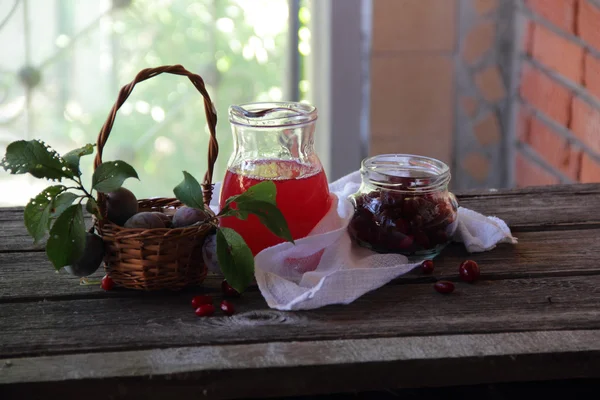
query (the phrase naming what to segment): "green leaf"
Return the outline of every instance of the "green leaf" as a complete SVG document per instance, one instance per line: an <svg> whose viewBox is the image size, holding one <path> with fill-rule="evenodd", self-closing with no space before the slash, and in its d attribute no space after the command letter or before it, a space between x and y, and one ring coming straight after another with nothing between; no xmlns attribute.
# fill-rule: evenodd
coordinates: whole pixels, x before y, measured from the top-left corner
<svg viewBox="0 0 600 400"><path fill-rule="evenodd" d="M133 167L124 161L118 160L116 161L104 162L98 166L94 172L92 179L92 188L102 193L107 193L112 192L120 188L124 181L128 178L134 178L139 179L137 173Z"/></svg>
<svg viewBox="0 0 600 400"><path fill-rule="evenodd" d="M50 231L50 235L46 245L46 253L49 259L53 264L56 270L60 270L63 267L71 264L82 256L85 246L85 226L83 216L82 207L79 203L68 207L56 220Z"/></svg>
<svg viewBox="0 0 600 400"><path fill-rule="evenodd" d="M250 187L243 193L235 196L228 198L226 202L226 206L233 202L237 204L247 201L261 201L270 203L276 206L276 196L277 192L276 185L271 180L266 180Z"/></svg>
<svg viewBox="0 0 600 400"><path fill-rule="evenodd" d="M187 206L190 207L203 210L204 208L203 196L203 192L200 184L192 175L185 171L183 171L184 179L181 183L174 188L173 191L177 199Z"/></svg>
<svg viewBox="0 0 600 400"><path fill-rule="evenodd" d="M95 215L98 219L101 219L101 215L96 201L95 199L90 197L87 202L86 205L86 211L91 214Z"/></svg>
<svg viewBox="0 0 600 400"><path fill-rule="evenodd" d="M53 203L52 208L51 218L56 218L66 210L79 196L73 193L69 192L64 192L57 196Z"/></svg>
<svg viewBox="0 0 600 400"><path fill-rule="evenodd" d="M55 185L45 189L27 204L24 211L24 221L27 231L33 238L36 243L40 242L44 237L49 227L49 222L55 197L67 189L62 185Z"/></svg>
<svg viewBox="0 0 600 400"><path fill-rule="evenodd" d="M263 201L245 201L247 202L237 203L238 208L238 212L244 212L253 214L257 216L262 224L268 228L275 235L293 243L294 241L285 218L279 209L271 203Z"/></svg>
<svg viewBox="0 0 600 400"><path fill-rule="evenodd" d="M60 155L43 142L38 140L26 141L22 140L13 142L7 147L6 154L4 158L0 164L8 171L12 174L20 174L29 173L37 178L42 178L60 181L63 178L72 178L74 175Z"/></svg>
<svg viewBox="0 0 600 400"><path fill-rule="evenodd" d="M87 144L80 148L75 149L63 155L63 159L67 166L72 172L78 176L80 176L81 172L79 167L80 163L80 158L83 156L92 154L94 146L93 144Z"/></svg>
<svg viewBox="0 0 600 400"><path fill-rule="evenodd" d="M254 275L254 259L251 251L242 237L232 229L222 227L217 229L216 237L217 251L217 256L220 267L228 283L241 294L252 282Z"/></svg>

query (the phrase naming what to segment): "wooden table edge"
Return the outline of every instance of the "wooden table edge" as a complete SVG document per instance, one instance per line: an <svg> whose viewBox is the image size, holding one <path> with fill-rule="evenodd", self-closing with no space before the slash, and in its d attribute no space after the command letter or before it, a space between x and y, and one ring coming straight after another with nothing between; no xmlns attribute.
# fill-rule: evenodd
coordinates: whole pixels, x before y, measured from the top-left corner
<svg viewBox="0 0 600 400"><path fill-rule="evenodd" d="M180 381L186 393L201 393L208 398L226 398L269 395L310 394L393 388L461 385L502 382L582 378L600 378L600 330L571 330L567 331L536 331L511 333L477 334L299 342L280 342L157 349L134 351L58 355L0 360L0 392L31 394L37 389L45 391L72 387L73 383L81 382L88 389L101 384L105 396L108 388L138 387L142 391L149 390L149 395L158 395L163 390L173 390L173 381Z"/></svg>

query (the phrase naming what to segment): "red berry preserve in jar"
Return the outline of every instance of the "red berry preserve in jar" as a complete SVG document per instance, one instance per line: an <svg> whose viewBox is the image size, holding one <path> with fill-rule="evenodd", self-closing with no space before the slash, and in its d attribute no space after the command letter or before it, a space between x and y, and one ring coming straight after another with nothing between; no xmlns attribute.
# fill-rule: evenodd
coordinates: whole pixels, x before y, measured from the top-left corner
<svg viewBox="0 0 600 400"><path fill-rule="evenodd" d="M457 214L458 204L455 197L448 189L451 176L448 166L440 161L423 156L396 154L377 155L363 160L361 167L362 184L357 193L350 196L350 200L354 203L355 211L348 227L349 235L360 245L381 253L398 253L409 256L430 258L438 254L451 240L457 226Z"/></svg>

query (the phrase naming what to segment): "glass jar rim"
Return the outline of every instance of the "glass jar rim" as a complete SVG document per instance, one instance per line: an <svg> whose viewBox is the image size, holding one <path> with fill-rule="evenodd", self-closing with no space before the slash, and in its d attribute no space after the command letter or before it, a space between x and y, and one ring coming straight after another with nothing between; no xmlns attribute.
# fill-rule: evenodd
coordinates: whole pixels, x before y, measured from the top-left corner
<svg viewBox="0 0 600 400"><path fill-rule="evenodd" d="M441 161L430 157L410 154L382 154L366 158L361 163L361 174L365 177L372 183L390 190L405 191L433 191L438 190L449 183L451 176L450 169L447 164ZM404 183L394 183L394 178L399 178L403 178ZM410 176L399 175L396 173L410 171ZM411 186L406 187L406 180L410 181Z"/></svg>
<svg viewBox="0 0 600 400"><path fill-rule="evenodd" d="M318 116L317 108L307 103L295 102L252 102L238 105L233 105L229 107L229 119L230 123L249 127L284 127L308 124L317 120Z"/></svg>

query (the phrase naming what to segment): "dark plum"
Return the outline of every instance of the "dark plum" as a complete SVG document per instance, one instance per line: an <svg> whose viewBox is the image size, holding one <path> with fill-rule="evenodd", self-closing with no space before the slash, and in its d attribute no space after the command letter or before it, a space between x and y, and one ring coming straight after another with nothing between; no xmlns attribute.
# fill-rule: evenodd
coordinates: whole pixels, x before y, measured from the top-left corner
<svg viewBox="0 0 600 400"><path fill-rule="evenodd" d="M185 206L178 208L174 215L172 223L174 228L179 228L189 226L199 222L204 222L211 218L210 214L206 211Z"/></svg>
<svg viewBox="0 0 600 400"><path fill-rule="evenodd" d="M172 221L171 217L170 217L164 213L160 212L151 212L154 214L162 220L165 226L165 227L170 228L172 225Z"/></svg>
<svg viewBox="0 0 600 400"><path fill-rule="evenodd" d="M85 249L81 257L71 265L65 266L65 270L70 274L80 277L85 277L90 275L97 271L103 260L105 253L104 243L101 237L95 234L86 231Z"/></svg>
<svg viewBox="0 0 600 400"><path fill-rule="evenodd" d="M134 215L129 219L126 222L124 226L125 228L134 229L150 229L165 228L165 224L162 217L161 217L154 212L141 212Z"/></svg>
<svg viewBox="0 0 600 400"><path fill-rule="evenodd" d="M110 221L120 226L122 226L134 215L138 212L138 202L134 194L127 189L122 187L117 190L106 194L106 200L107 216Z"/></svg>

